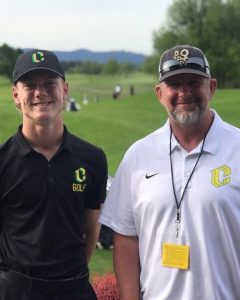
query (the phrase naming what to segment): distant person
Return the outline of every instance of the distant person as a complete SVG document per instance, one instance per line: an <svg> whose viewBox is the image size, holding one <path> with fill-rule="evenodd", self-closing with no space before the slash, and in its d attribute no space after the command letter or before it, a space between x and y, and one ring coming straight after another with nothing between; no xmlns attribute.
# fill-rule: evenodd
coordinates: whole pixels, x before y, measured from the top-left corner
<svg viewBox="0 0 240 300"><path fill-rule="evenodd" d="M118 96L115 92L113 92L112 97L113 100L116 100Z"/></svg>
<svg viewBox="0 0 240 300"><path fill-rule="evenodd" d="M135 92L134 87L133 85L130 85L130 95L133 96L134 96Z"/></svg>
<svg viewBox="0 0 240 300"><path fill-rule="evenodd" d="M114 231L109 227L105 225L102 225L100 231L99 238L96 247L101 250L104 249L113 249L113 237Z"/></svg>
<svg viewBox="0 0 240 300"><path fill-rule="evenodd" d="M168 118L164 126L138 141L127 151L116 173L101 214L100 222L114 230L114 246L113 250L114 264L121 300L236 300L240 299L240 241L239 237L240 227L240 166L239 162L240 130L222 120L216 111L212 110L209 104L216 90L217 82L210 74L210 68L206 57L200 49L187 45L179 45L164 52L161 57L159 67L159 82L156 86L156 93L159 101L166 110Z"/></svg>
<svg viewBox="0 0 240 300"><path fill-rule="evenodd" d="M96 103L100 102L100 100L99 96L94 96L94 102Z"/></svg>
<svg viewBox="0 0 240 300"><path fill-rule="evenodd" d="M72 97L70 97L67 103L66 107L66 111L79 111L80 109L80 105L77 103L76 102L74 98Z"/></svg>
<svg viewBox="0 0 240 300"><path fill-rule="evenodd" d="M121 95L121 86L120 85L116 85L112 96L113 99L118 99Z"/></svg>
<svg viewBox="0 0 240 300"><path fill-rule="evenodd" d="M83 96L83 101L81 102L85 105L87 105L89 102L87 95L86 94Z"/></svg>
<svg viewBox="0 0 240 300"><path fill-rule="evenodd" d="M13 74L13 85L12 92L16 107L21 111L23 120L16 134L8 139L0 148L0 300L97 300L96 295L89 281L89 271L88 264L98 239L99 231L98 218L101 205L105 199L107 176L107 169L106 156L101 149L71 134L64 125L62 112L65 100L68 95L68 85L65 79L64 71L56 55L52 52L44 50L32 50L24 53L17 59Z"/></svg>

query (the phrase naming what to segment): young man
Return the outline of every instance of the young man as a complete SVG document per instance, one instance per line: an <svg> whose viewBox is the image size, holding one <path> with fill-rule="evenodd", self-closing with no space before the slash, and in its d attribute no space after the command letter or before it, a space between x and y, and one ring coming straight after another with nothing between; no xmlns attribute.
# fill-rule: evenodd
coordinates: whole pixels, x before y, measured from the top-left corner
<svg viewBox="0 0 240 300"><path fill-rule="evenodd" d="M68 93L68 85L65 81L64 71L55 54L45 50L34 50L23 53L17 60L13 74L13 96L16 107L22 112L23 121L16 134L3 144L0 149L0 214L1 218L0 241L0 300L46 300L50 299L87 300L94 300L96 296L89 282L88 262L98 239L99 230L98 219L100 207L105 198L107 175L107 166L105 154L102 150L72 135L64 125L62 112Z"/></svg>
<svg viewBox="0 0 240 300"><path fill-rule="evenodd" d="M211 78L209 65L205 56L200 49L186 45L179 45L162 54L159 67L159 83L156 87L157 98L167 111L168 119L164 126L131 146L120 165L110 190L99 221L115 230L114 258L115 270L120 290L121 300L194 300L234 300L239 299L240 265L240 241L239 237L240 225L240 130L224 122L217 113L209 108L209 102L213 96L217 85L216 80Z"/></svg>

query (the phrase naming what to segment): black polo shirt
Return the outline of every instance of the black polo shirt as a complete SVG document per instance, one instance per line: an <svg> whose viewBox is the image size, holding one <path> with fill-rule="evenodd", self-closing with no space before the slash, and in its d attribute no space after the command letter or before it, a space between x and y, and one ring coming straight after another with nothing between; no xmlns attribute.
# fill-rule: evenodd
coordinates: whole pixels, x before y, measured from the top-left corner
<svg viewBox="0 0 240 300"><path fill-rule="evenodd" d="M102 150L72 135L65 128L62 145L59 150L49 161L41 154L32 149L23 137L20 126L16 135L7 140L0 148L0 264L1 268L9 268L36 277L48 279L67 278L80 273L86 264L84 234L84 224L83 213L85 208L92 209L98 209L105 198L107 177L107 166L105 154Z"/></svg>

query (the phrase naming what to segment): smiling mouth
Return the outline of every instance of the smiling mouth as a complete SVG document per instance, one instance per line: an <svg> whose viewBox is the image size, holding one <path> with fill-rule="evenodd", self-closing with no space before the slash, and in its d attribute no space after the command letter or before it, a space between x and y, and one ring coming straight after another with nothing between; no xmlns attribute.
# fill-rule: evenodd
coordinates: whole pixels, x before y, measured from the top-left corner
<svg viewBox="0 0 240 300"><path fill-rule="evenodd" d="M33 106L47 106L51 104L51 102L42 102L38 103L34 103Z"/></svg>
<svg viewBox="0 0 240 300"><path fill-rule="evenodd" d="M195 102L185 102L183 103L182 101L181 103L177 103L177 105L184 106L188 106L196 104Z"/></svg>

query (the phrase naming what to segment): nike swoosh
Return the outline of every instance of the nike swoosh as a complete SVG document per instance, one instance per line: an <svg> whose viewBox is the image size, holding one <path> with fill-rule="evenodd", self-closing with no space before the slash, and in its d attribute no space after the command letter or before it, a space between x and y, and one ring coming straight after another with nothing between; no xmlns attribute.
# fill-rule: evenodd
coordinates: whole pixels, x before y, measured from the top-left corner
<svg viewBox="0 0 240 300"><path fill-rule="evenodd" d="M150 175L146 174L145 178L148 179L159 174L160 173L154 173L156 174L152 174Z"/></svg>

